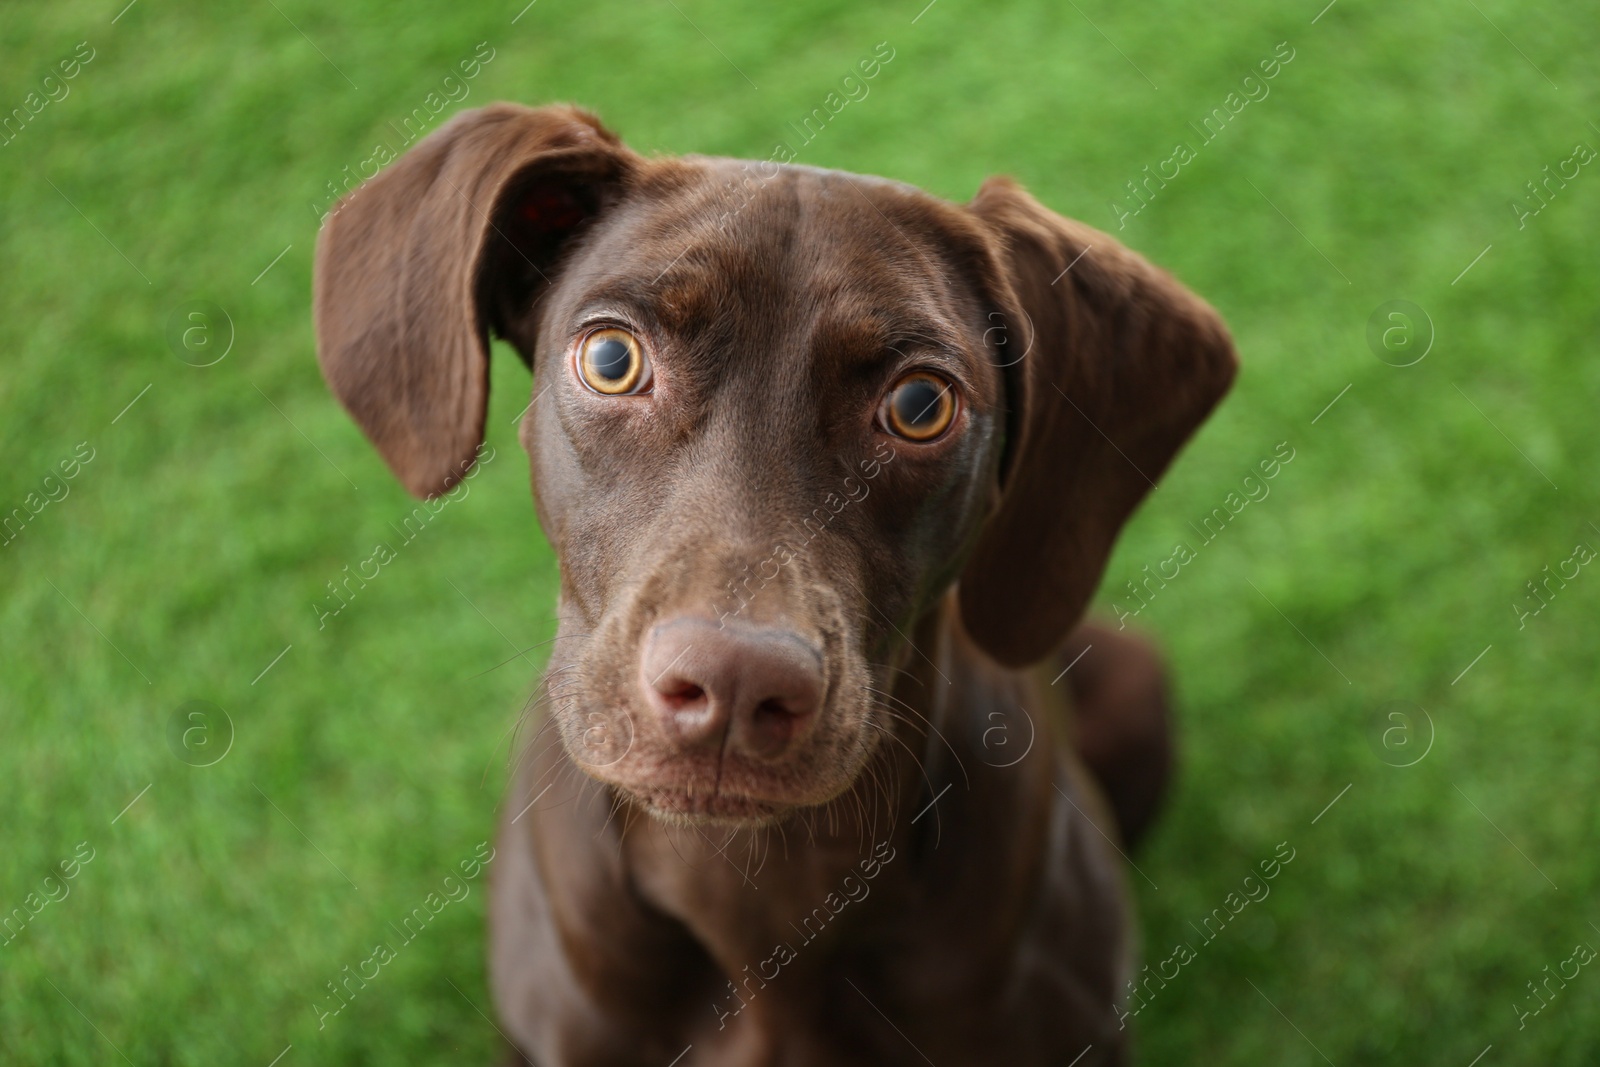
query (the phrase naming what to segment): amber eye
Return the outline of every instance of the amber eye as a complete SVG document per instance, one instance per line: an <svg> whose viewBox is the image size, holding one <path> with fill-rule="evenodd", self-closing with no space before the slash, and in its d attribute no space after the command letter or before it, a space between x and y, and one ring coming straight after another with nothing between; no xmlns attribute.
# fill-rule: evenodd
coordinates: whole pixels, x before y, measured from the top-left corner
<svg viewBox="0 0 1600 1067"><path fill-rule="evenodd" d="M643 392L649 387L651 378L649 363L637 339L629 332L616 328L604 328L589 334L581 343L576 359L578 373L588 387L601 394L616 395Z"/></svg>
<svg viewBox="0 0 1600 1067"><path fill-rule="evenodd" d="M929 441L943 434L953 422L957 409L957 399L953 384L935 374L919 371L907 375L898 380L885 397L880 416L885 429L898 436L913 441Z"/></svg>

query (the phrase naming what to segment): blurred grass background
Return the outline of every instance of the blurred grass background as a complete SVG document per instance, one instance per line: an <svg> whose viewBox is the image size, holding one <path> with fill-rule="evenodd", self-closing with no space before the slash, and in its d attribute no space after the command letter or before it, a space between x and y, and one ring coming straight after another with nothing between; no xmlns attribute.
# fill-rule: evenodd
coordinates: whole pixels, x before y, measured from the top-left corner
<svg viewBox="0 0 1600 1067"><path fill-rule="evenodd" d="M1583 942L1600 947L1600 725L1594 712L1600 576L1586 568L1519 629L1525 584L1600 539L1595 483L1600 177L1586 166L1521 228L1509 202L1599 135L1595 8L1481 0L1432 5L1337 2L1143 5L809 0L770 9L716 2L207 5L118 1L5 7L0 105L9 114L85 41L94 58L0 150L0 429L3 514L52 489L44 480L84 442L94 456L0 553L0 915L22 906L82 841L94 850L65 897L0 938L0 1059L7 1063L397 1063L487 1062L497 1046L483 976L483 881L452 905L325 1029L312 1006L490 833L513 727L541 654L504 662L553 633L554 562L536 527L513 423L531 391L521 364L497 350L489 431L496 461L323 630L312 606L414 507L320 383L309 316L311 256L327 183L371 153L483 41L495 54L448 112L498 99L588 104L639 150L763 157L882 41L895 58L800 154L800 162L887 175L963 200L992 172L1013 173L1050 206L1113 231L1126 183L1188 141L1198 156L1117 236L1182 277L1230 320L1245 364L1238 389L1131 526L1107 575L1102 611L1228 494L1283 441L1296 457L1137 617L1169 650L1183 698L1184 767L1168 814L1135 876L1149 963L1185 940L1199 953L1134 1019L1148 1064L1470 1063L1589 1064L1600 1058L1600 977L1583 970L1519 1028L1530 990ZM1435 338L1421 363L1394 368L1368 349L1368 317L1395 298L1424 308ZM197 368L175 358L168 321L200 299L222 307L235 337L221 362ZM168 742L175 714L192 699L226 710L232 749L212 767L187 766ZM1282 841L1296 858L1212 943L1190 932ZM1211 144L1190 129L1283 41L1295 57ZM1383 745L1391 701L1425 709Z"/></svg>

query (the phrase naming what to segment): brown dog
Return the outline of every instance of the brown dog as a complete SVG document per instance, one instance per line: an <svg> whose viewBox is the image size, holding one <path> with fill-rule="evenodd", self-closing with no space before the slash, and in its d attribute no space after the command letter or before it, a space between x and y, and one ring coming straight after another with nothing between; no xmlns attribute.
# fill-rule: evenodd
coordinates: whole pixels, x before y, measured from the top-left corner
<svg viewBox="0 0 1600 1067"><path fill-rule="evenodd" d="M320 236L315 287L319 357L329 384L412 493L442 493L467 469L484 435L490 333L507 338L534 370L534 396L522 425L541 523L561 562L561 620L546 679L546 726L523 753L502 818L491 903L491 981L504 1032L531 1063L557 1065L1097 1064L1127 1060L1121 1008L1132 972L1128 908L1116 838L1147 823L1168 770L1165 699L1154 656L1139 643L1077 624L1122 524L1230 385L1236 362L1227 332L1210 307L1106 235L1048 212L1008 179L992 179L963 207L891 181L805 167L706 158L642 159L582 110L498 105L460 115L343 202ZM1069 721L1060 675L1068 670L1079 713Z"/></svg>

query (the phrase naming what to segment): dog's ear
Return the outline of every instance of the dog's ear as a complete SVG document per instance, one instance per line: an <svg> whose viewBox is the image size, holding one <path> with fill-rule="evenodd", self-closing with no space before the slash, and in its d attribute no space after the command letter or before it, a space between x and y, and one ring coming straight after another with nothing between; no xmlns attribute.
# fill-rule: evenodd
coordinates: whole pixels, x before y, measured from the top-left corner
<svg viewBox="0 0 1600 1067"><path fill-rule="evenodd" d="M319 362L329 385L406 487L419 497L441 493L465 475L482 441L488 389L488 333L504 336L531 362L536 324L534 309L555 277L562 251L589 221L620 197L637 158L592 116L576 108L556 106L535 109L499 104L460 114L339 203L319 234L315 270L315 319Z"/></svg>
<svg viewBox="0 0 1600 1067"><path fill-rule="evenodd" d="M1037 662L1056 648L1080 617L1099 582L1118 531L1176 454L1229 388L1237 367L1232 341L1217 313L1181 285L1107 235L1048 211L1008 178L988 180L967 207L988 229L994 254L985 282L1005 321L1003 330L989 330L1007 379L1008 429L999 500L960 576L959 594L963 623L975 640L1000 662L1015 666Z"/></svg>

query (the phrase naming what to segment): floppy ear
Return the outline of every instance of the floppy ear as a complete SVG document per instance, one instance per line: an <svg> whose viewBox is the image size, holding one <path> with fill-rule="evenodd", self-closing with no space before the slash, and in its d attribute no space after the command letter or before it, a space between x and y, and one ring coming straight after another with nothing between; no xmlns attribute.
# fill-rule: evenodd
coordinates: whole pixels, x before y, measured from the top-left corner
<svg viewBox="0 0 1600 1067"><path fill-rule="evenodd" d="M468 471L482 439L487 403L489 329L508 338L530 362L535 334L534 308L549 286L563 250L586 223L617 197L637 158L590 114L565 105L535 109L500 104L462 113L341 201L319 234L315 270L315 318L319 361L326 381L408 490L421 497L444 492Z"/></svg>
<svg viewBox="0 0 1600 1067"><path fill-rule="evenodd" d="M1101 232L1048 211L1008 178L989 179L967 207L991 232L998 262L989 286L1007 321L1000 361L1006 366L1009 426L999 505L983 528L959 581L963 625L982 647L1002 663L1016 667L1038 661L1055 649L1080 617L1100 580L1116 536L1128 517L1231 384L1237 365L1232 342L1218 314L1173 279Z"/></svg>

